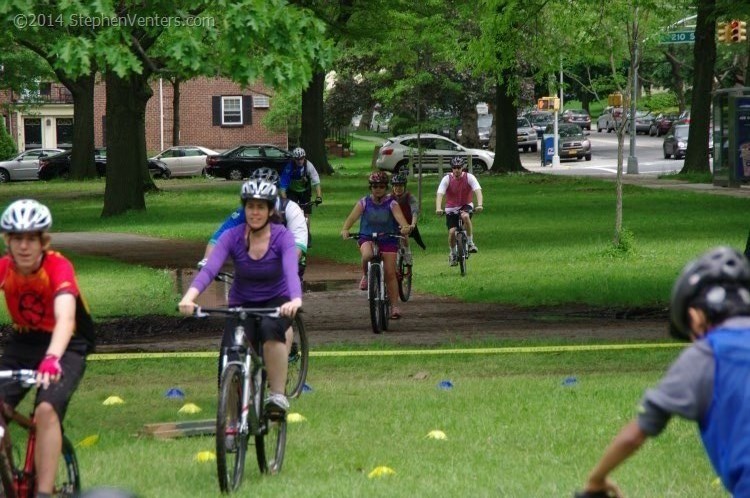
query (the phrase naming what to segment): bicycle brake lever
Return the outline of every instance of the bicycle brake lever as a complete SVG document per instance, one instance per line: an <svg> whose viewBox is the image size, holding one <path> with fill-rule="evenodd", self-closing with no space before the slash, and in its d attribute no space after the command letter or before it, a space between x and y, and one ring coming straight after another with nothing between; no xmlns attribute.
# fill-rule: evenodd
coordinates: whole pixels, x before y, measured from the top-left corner
<svg viewBox="0 0 750 498"><path fill-rule="evenodd" d="M198 318L205 318L209 316L209 314L202 311L201 307L197 305L194 311L194 316Z"/></svg>

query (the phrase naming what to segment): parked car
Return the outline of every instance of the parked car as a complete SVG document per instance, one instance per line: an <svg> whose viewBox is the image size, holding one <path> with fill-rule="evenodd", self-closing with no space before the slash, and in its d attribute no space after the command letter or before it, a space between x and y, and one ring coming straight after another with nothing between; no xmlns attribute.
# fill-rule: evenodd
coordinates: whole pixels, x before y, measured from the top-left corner
<svg viewBox="0 0 750 498"><path fill-rule="evenodd" d="M558 125L559 145L559 156L561 160L574 158L578 160L584 157L586 161L590 161L592 157L591 152L591 142L588 137L581 127L575 124L563 123ZM554 134L554 126L549 124L544 133L550 134Z"/></svg>
<svg viewBox="0 0 750 498"><path fill-rule="evenodd" d="M0 183L6 183L11 181L30 180L38 180L39 159L48 156L63 152L63 149L53 148L41 148L39 149L32 149L24 152L11 159L0 162Z"/></svg>
<svg viewBox="0 0 750 498"><path fill-rule="evenodd" d="M623 117L623 108L610 106L604 109L602 113L598 118L596 127L598 132L606 131L609 133L615 130L617 126L619 126Z"/></svg>
<svg viewBox="0 0 750 498"><path fill-rule="evenodd" d="M200 176L205 174L206 164L206 157L210 155L218 155L219 152L200 146L174 146L163 151L151 158L165 163L171 172L171 177L186 176Z"/></svg>
<svg viewBox="0 0 750 498"><path fill-rule="evenodd" d="M291 158L291 152L269 144L248 144L239 146L220 154L206 156L206 166L205 171L207 175L225 178L229 180L241 180L249 177L252 172L261 167L268 167L280 171Z"/></svg>
<svg viewBox="0 0 750 498"><path fill-rule="evenodd" d="M673 122L678 121L678 116L675 114L658 114L654 120L654 121L649 129L649 135L658 137L667 133L671 127Z"/></svg>
<svg viewBox="0 0 750 498"><path fill-rule="evenodd" d="M40 159L38 169L38 178L41 180L49 180L57 178L68 178L70 173L72 151L68 150L61 153L50 156ZM148 163L149 173L156 178L169 178L171 174L170 170L164 162L149 158ZM98 177L106 177L106 149L98 148L95 151L94 158Z"/></svg>
<svg viewBox="0 0 750 498"><path fill-rule="evenodd" d="M419 143L416 134L410 134L389 138L379 150L376 164L379 169L394 172L398 172L408 164L409 158L413 156L414 164L418 161L420 146L422 150L422 169L427 170L437 170L440 161L445 170L450 170L450 160L455 156L472 157L472 166L475 174L490 170L494 161L494 153L483 149L473 149L467 148L445 137L435 134L421 134Z"/></svg>
<svg viewBox="0 0 750 498"><path fill-rule="evenodd" d="M666 135L663 142L663 148L664 158L668 159L673 156L677 160L685 157L688 145L688 139L690 124L689 122L677 121L672 126ZM710 127L708 141L709 155L713 156L713 135Z"/></svg>
<svg viewBox="0 0 750 498"><path fill-rule="evenodd" d="M591 130L591 118L587 110L580 109L568 109L563 111L561 115L563 122L575 124L579 125L583 129Z"/></svg>
<svg viewBox="0 0 750 498"><path fill-rule="evenodd" d="M480 144L482 148L487 149L489 145L489 136L490 136L493 118L492 114L483 114L478 116L478 136Z"/></svg>
<svg viewBox="0 0 750 498"><path fill-rule="evenodd" d="M641 133L645 134L649 133L656 117L648 111L636 111L635 126L635 130L636 134ZM629 132L629 125L627 129Z"/></svg>
<svg viewBox="0 0 750 498"><path fill-rule="evenodd" d="M538 149L538 145L537 142L538 138L536 130L531 125L528 119L524 117L517 117L517 133L518 147L523 149L524 152L530 150L535 153Z"/></svg>
<svg viewBox="0 0 750 498"><path fill-rule="evenodd" d="M532 111L525 116L529 121L532 127L536 130L538 138L541 138L547 126L554 123L554 113L547 111Z"/></svg>

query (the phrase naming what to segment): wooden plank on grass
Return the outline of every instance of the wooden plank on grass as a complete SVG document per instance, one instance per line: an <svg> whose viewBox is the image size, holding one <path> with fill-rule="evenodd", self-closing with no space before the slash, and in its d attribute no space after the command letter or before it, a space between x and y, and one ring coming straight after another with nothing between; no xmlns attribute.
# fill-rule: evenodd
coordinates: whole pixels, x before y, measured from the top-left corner
<svg viewBox="0 0 750 498"><path fill-rule="evenodd" d="M216 424L215 418L207 420L180 422L170 422L162 423L144 424L141 434L144 435L159 438L173 438L215 434Z"/></svg>

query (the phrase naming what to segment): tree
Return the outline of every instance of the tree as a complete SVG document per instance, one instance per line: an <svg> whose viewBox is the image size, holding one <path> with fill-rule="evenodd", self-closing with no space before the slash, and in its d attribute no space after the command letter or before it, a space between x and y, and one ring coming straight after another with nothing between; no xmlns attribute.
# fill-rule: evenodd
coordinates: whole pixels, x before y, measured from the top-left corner
<svg viewBox="0 0 750 498"><path fill-rule="evenodd" d="M5 160L10 158L17 154L17 150L16 145L12 138L8 133L2 120L0 120L0 160Z"/></svg>

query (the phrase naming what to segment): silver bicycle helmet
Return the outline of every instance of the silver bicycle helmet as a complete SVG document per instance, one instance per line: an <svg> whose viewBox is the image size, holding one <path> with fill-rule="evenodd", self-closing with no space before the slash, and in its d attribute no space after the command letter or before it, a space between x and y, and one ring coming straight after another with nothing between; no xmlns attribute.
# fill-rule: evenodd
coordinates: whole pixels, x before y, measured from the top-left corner
<svg viewBox="0 0 750 498"><path fill-rule="evenodd" d="M11 233L40 232L49 230L52 224L52 217L48 208L44 205L33 199L24 199L13 202L9 205L4 212L0 221L0 228L2 232Z"/></svg>
<svg viewBox="0 0 750 498"><path fill-rule="evenodd" d="M456 167L460 167L462 168L466 167L466 161L464 157L460 156L456 156L452 158L450 163L452 168Z"/></svg>
<svg viewBox="0 0 750 498"><path fill-rule="evenodd" d="M299 159L304 158L306 157L306 153L304 149L300 147L296 147L292 152L292 157L295 159Z"/></svg>
<svg viewBox="0 0 750 498"><path fill-rule="evenodd" d="M747 260L741 253L730 247L722 246L711 250L686 265L673 286L670 303L670 334L679 339L690 340L691 333L687 309L692 305L704 310L710 319L716 317L727 317L750 311L750 266Z"/></svg>
<svg viewBox="0 0 750 498"><path fill-rule="evenodd" d="M278 172L271 168L266 167L262 167L253 171L250 176L250 179L262 180L276 185L278 182L280 177Z"/></svg>
<svg viewBox="0 0 750 498"><path fill-rule="evenodd" d="M248 200L253 199L263 200L267 202L272 210L275 205L277 194L277 188L273 183L260 179L251 179L243 184L241 190L241 200L243 203Z"/></svg>

